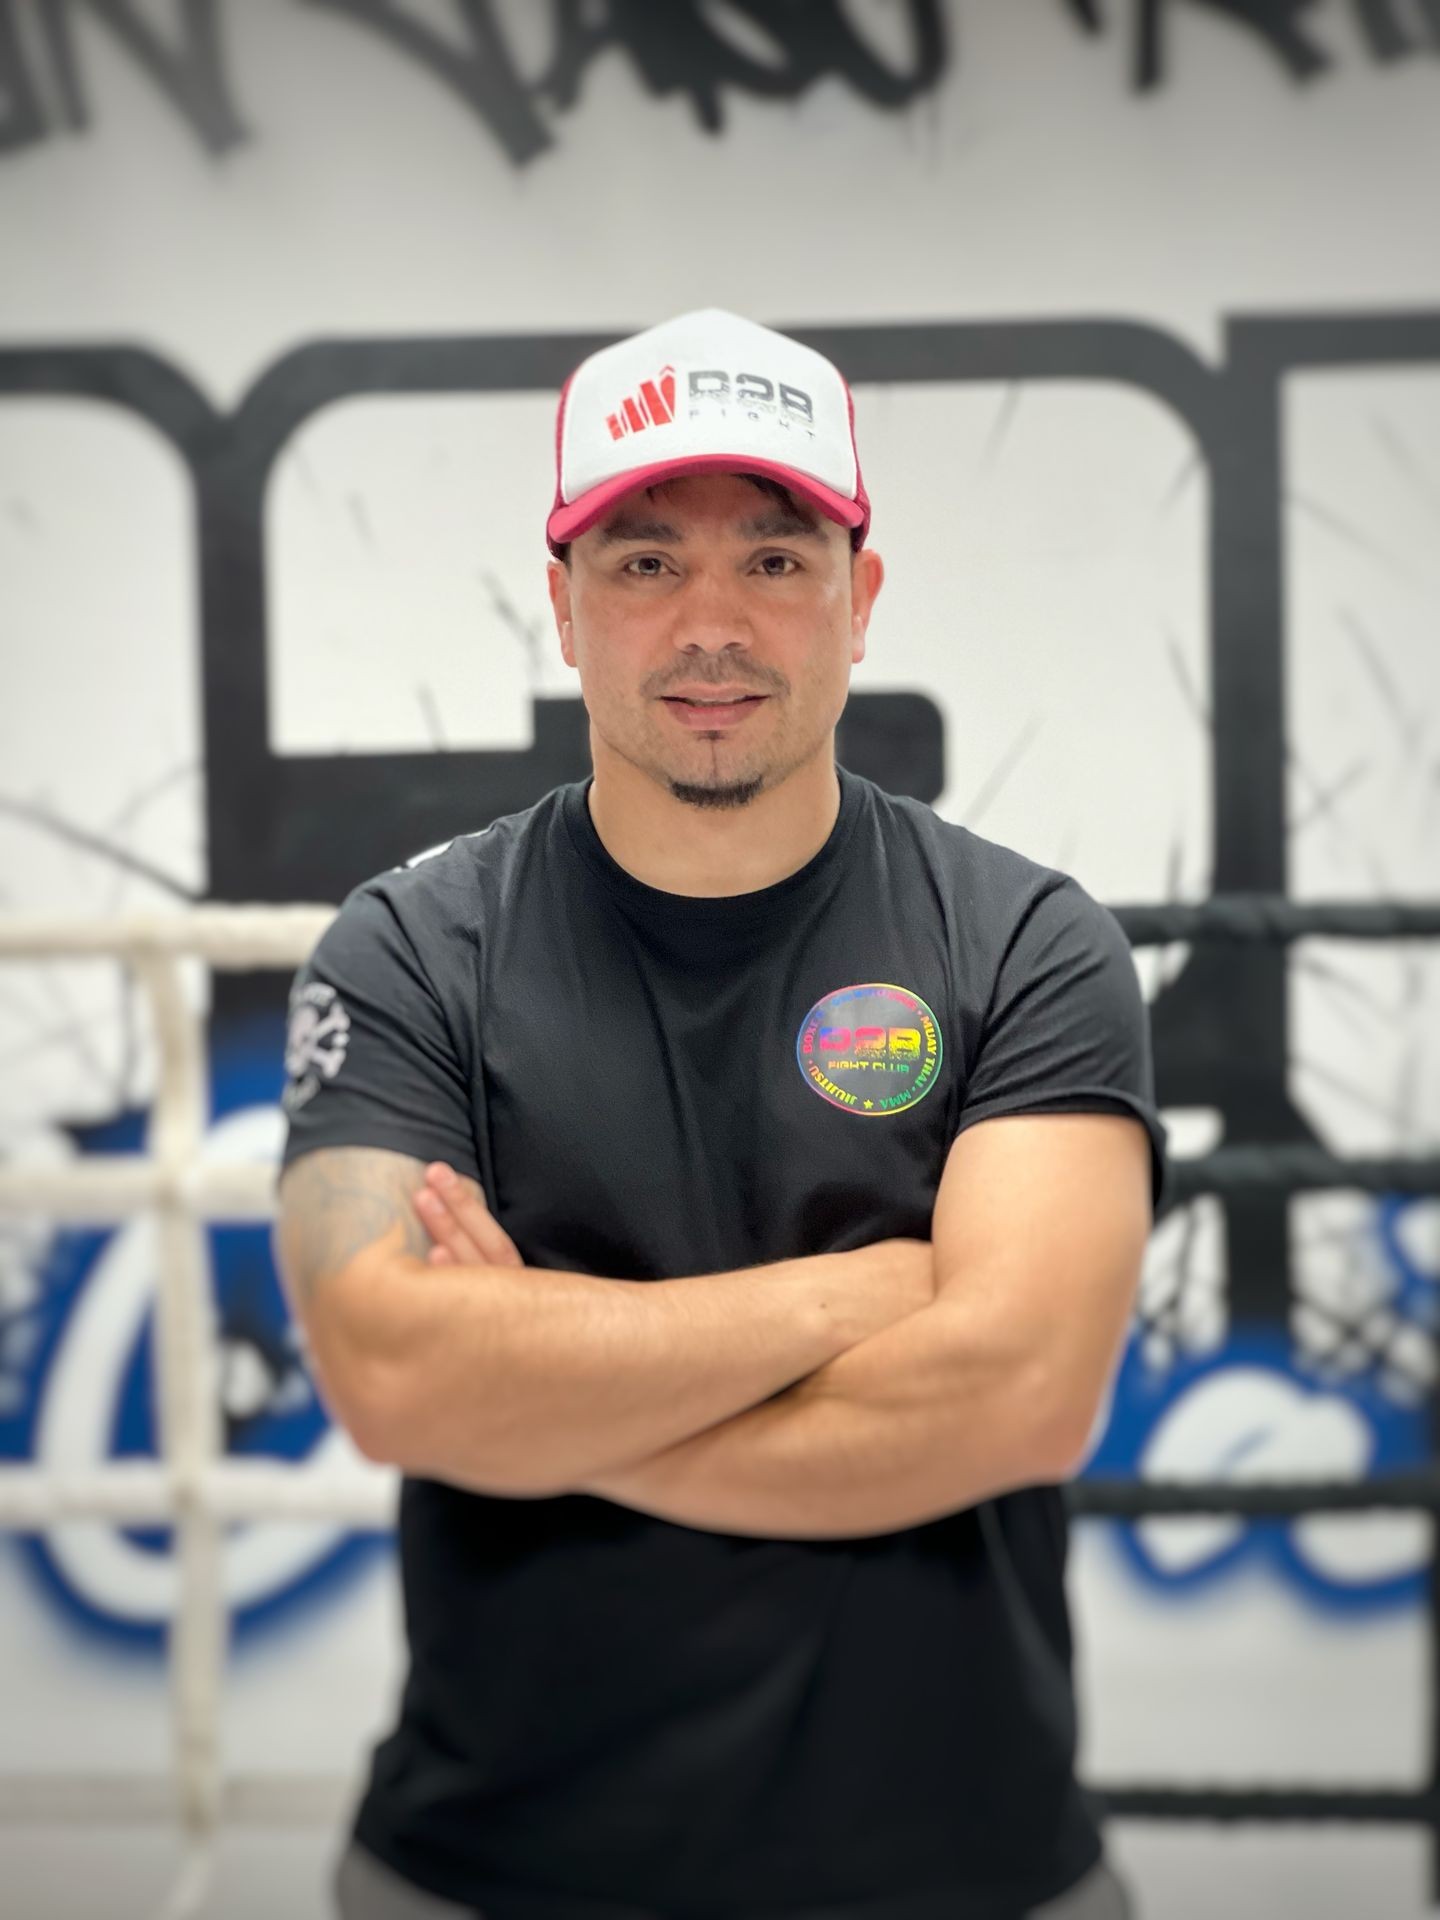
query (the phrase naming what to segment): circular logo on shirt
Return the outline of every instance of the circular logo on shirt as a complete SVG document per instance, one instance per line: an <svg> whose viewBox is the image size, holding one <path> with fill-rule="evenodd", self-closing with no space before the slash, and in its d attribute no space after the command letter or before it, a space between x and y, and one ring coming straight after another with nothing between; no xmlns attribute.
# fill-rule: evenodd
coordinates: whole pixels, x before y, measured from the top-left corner
<svg viewBox="0 0 1440 1920"><path fill-rule="evenodd" d="M882 982L846 986L824 995L807 1014L797 1035L797 1061L807 1084L829 1103L864 1117L893 1114L919 1102L935 1083L943 1057L942 1035L934 1013L923 998L904 988Z"/></svg>

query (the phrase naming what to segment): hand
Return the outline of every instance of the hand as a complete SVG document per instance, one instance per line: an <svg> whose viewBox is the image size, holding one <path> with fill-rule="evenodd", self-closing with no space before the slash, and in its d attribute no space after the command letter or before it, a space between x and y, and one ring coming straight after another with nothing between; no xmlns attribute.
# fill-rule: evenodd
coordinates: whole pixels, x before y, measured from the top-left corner
<svg viewBox="0 0 1440 1920"><path fill-rule="evenodd" d="M413 1194L416 1212L435 1243L427 1254L429 1263L436 1266L453 1265L524 1266L524 1260L510 1238L490 1212L478 1184L441 1162L427 1165L425 1184Z"/></svg>

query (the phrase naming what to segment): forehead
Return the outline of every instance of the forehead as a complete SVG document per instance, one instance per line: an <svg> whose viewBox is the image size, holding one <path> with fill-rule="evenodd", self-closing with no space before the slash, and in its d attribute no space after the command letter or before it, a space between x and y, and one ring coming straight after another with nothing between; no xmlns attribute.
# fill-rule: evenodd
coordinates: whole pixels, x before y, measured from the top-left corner
<svg viewBox="0 0 1440 1920"><path fill-rule="evenodd" d="M690 534L718 532L745 539L773 537L803 538L825 545L832 523L802 499L759 484L754 477L741 473L684 474L622 495L592 531L597 548L636 541L679 544Z"/></svg>

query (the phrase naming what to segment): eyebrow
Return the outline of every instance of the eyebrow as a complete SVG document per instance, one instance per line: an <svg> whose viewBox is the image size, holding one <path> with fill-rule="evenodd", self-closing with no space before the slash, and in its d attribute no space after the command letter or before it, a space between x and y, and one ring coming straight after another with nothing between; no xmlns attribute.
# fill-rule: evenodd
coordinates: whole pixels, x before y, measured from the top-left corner
<svg viewBox="0 0 1440 1920"><path fill-rule="evenodd" d="M663 521L645 520L621 514L598 529L598 543L604 546L630 541L642 541L673 544L679 543L682 537L678 529Z"/></svg>
<svg viewBox="0 0 1440 1920"><path fill-rule="evenodd" d="M642 519L622 514L598 529L598 543L601 547L636 541L675 545L682 544L684 536L677 527L662 521ZM815 520L778 509L741 523L739 531L744 538L759 539L778 537L824 540L823 532Z"/></svg>
<svg viewBox="0 0 1440 1920"><path fill-rule="evenodd" d="M741 532L748 537L757 538L775 537L825 539L816 518L778 507L742 525Z"/></svg>

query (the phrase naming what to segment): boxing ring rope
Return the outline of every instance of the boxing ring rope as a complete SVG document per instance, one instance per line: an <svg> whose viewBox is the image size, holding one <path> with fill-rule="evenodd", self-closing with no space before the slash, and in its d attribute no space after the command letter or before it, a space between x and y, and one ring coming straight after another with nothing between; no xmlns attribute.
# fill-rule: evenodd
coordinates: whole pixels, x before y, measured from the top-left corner
<svg viewBox="0 0 1440 1920"><path fill-rule="evenodd" d="M175 1528L180 1582L169 1633L173 1767L170 1777L0 1778L0 1822L179 1821L183 1860L156 1920L196 1920L205 1912L221 1825L311 1825L339 1819L354 1783L318 1775L222 1774L218 1725L229 1620L221 1580L221 1528L244 1519L311 1518L373 1531L393 1526L398 1473L369 1463L346 1471L222 1458L217 1331L206 1231L209 1224L273 1219L275 1168L201 1164L208 1103L202 1010L186 1004L182 962L235 971L298 968L336 912L332 906L207 905L180 914L85 920L0 916L0 960L110 958L131 966L150 1003L157 1051L157 1084L144 1153L107 1155L64 1169L0 1166L0 1212L104 1225L152 1213L159 1228L155 1331L159 1454L153 1463L122 1460L85 1474L0 1466L0 1528L31 1533L76 1518ZM1082 1480L1065 1489L1073 1513L1127 1519L1180 1513L1280 1517L1327 1511L1440 1511L1440 1471L1433 1466L1354 1484L1312 1481L1234 1483ZM1440 904L1300 903L1258 895L1224 895L1199 903L1113 908L1133 947L1198 941L1288 942L1312 936L1383 940L1440 937ZM1149 1784L1092 1787L1108 1813L1128 1817L1424 1823L1440 1840L1440 1723L1432 1723L1431 1782L1426 1790L1172 1787ZM1346 1187L1377 1193L1440 1194L1440 1158L1342 1159L1314 1146L1239 1145L1171 1164L1168 1206L1197 1195ZM1433 1550L1430 1595L1432 1662L1440 1660L1440 1558Z"/></svg>
<svg viewBox="0 0 1440 1920"><path fill-rule="evenodd" d="M221 1574L221 1527L241 1519L312 1518L373 1529L392 1526L398 1475L383 1467L341 1472L221 1459L218 1343L205 1228L212 1222L264 1221L274 1217L274 1167L206 1168L199 1163L208 1105L201 1012L186 1003L180 962L191 957L230 970L298 967L335 914L332 907L205 907L177 916L74 922L18 918L0 922L0 959L112 957L130 965L149 1002L157 1053L157 1085L143 1154L106 1156L102 1164L51 1170L0 1167L0 1211L106 1224L151 1212L158 1226L155 1340L159 1444L156 1464L118 1462L90 1474L59 1475L28 1467L0 1467L0 1526L34 1532L63 1519L103 1519L126 1525L169 1523L175 1530L179 1596L168 1634L174 1768L169 1780L102 1776L0 1781L0 1821L179 1820L183 1842L181 1867L160 1910L161 1920L198 1920L213 1880L215 1835L222 1824L289 1824L337 1818L351 1782L275 1775L221 1777L219 1717L228 1624Z"/></svg>

